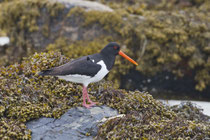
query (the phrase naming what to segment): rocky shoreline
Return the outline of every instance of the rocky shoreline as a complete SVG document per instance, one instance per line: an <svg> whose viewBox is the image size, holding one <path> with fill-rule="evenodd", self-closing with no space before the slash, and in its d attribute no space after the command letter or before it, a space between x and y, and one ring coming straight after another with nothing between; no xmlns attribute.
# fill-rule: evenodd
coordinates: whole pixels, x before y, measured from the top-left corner
<svg viewBox="0 0 210 140"><path fill-rule="evenodd" d="M42 139L54 139L72 137L72 133L76 134L75 139L81 138L88 139L121 139L125 138L148 139L210 139L210 129L209 116L204 115L200 109L189 103L179 106L170 107L153 98L149 93L141 91L146 87L157 85L166 89L168 84L161 83L160 73L167 79L164 74L170 74L169 79L175 78L178 82L183 81L188 83L190 88L184 88L190 91L195 89L197 93L209 93L210 76L209 71L209 41L210 29L209 0L186 2L181 1L165 3L165 0L158 0L158 4L152 0L122 1L115 0L105 2L100 0L94 1L70 0L53 1L47 0L26 0L22 1L16 0L0 0L0 34L8 36L11 43L0 49L0 139ZM53 77L41 77L36 74L42 70L63 64L81 56L94 53L108 43L117 40L122 46L122 50L138 62L139 66L135 67L117 58L115 67L105 80L99 83L90 85L89 91L91 100L99 102L97 106L90 109L82 109L81 86L73 83L63 81ZM120 83L124 84L126 88L131 89L134 81L140 90L128 90L118 89ZM107 120L97 127L97 122L106 117L116 116L121 115ZM172 86L180 91L178 86Z"/></svg>
<svg viewBox="0 0 210 140"><path fill-rule="evenodd" d="M45 117L49 118L50 122L52 120L59 122L59 118L63 118L63 114L69 118L69 113L79 113L77 106L78 107L82 105L81 92L81 86L50 77L41 77L36 74L42 69L45 69L50 66L51 67L62 64L69 60L57 52L52 52L46 53L35 54L22 62L22 63L0 68L0 87L1 91L0 120L0 139L8 139L12 138L17 139L31 139L33 135L33 131L37 127L31 125L31 131L26 127L26 123L38 118ZM150 94L138 91L128 91L114 88L112 83L104 81L90 86L89 91L92 100L99 102L98 106L90 109L78 108L89 114L91 110L97 109L101 110L103 115L103 109L100 108L100 105L104 105L114 109L115 115L120 114L124 114L123 117L110 119L100 126L97 132L96 139L133 138L133 137L140 138L148 138L155 137L160 139L181 138L190 138L205 139L210 137L209 131L210 129L210 125L208 121L202 118L206 118L200 110L191 105L184 106L187 109L181 108L174 108L166 106L159 101L155 100ZM63 122L61 121L61 127L55 129L66 129L63 126ZM90 117L90 120L98 116L93 113L94 117ZM43 119L37 121L45 120L48 124L48 119ZM104 117L100 115L99 121ZM55 128L53 123L49 126ZM44 129L48 126L39 127ZM37 123L34 120L31 124ZM69 121L70 124L73 121ZM82 121L84 124L86 121ZM69 129L73 129L70 126ZM57 136L53 137L56 139Z"/></svg>
<svg viewBox="0 0 210 140"><path fill-rule="evenodd" d="M32 55L35 51L45 51L54 50L62 52L66 56L72 58L78 57L89 54L95 53L109 42L116 41L122 44L124 50L133 58L137 60L139 66L135 67L122 60L116 62L117 64L107 79L113 81L116 86L120 86L124 88L144 90L145 86L139 86L144 84L141 80L137 80L138 85L134 86L128 82L121 84L122 78L125 74L132 82L136 82L136 78L149 77L156 79L160 78L160 75L168 73L177 79L178 83L186 80L194 81L182 92L193 96L198 93L204 97L209 91L210 75L208 71L209 65L209 61L208 57L209 53L210 17L208 8L209 0L196 1L196 0L186 2L180 1L175 2L173 1L166 3L162 0L156 2L152 1L138 0L134 2L124 1L120 3L116 0L104 2L99 0L95 1L85 1L81 0L77 1L73 0L51 1L46 0L42 1L37 0L33 1L27 0L25 2L13 0L11 1L2 1L0 13L0 29L11 39L11 44L0 52L0 65L8 65L21 61L23 57ZM137 76L131 76L130 71L137 71ZM174 81L169 79L168 81L173 83ZM150 88L147 84L145 88ZM165 92L167 92L174 89L170 89ZM166 87L162 86L161 90Z"/></svg>

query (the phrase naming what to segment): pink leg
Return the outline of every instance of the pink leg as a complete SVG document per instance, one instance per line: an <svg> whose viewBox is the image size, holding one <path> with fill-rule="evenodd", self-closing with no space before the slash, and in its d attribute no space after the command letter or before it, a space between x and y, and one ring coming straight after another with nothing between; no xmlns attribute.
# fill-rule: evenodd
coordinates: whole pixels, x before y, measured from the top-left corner
<svg viewBox="0 0 210 140"><path fill-rule="evenodd" d="M83 106L87 108L90 108L90 106L86 104L86 94L84 86L83 88Z"/></svg>
<svg viewBox="0 0 210 140"><path fill-rule="evenodd" d="M86 104L86 99L87 95L86 97L87 90L85 86L83 86L82 92L83 104L82 105L87 108L90 108L90 106Z"/></svg>
<svg viewBox="0 0 210 140"><path fill-rule="evenodd" d="M90 108L92 106L96 104L96 103L91 101L89 97L87 91L87 89L84 85L83 87L83 106L87 108ZM86 97L87 99L90 104L86 104Z"/></svg>
<svg viewBox="0 0 210 140"><path fill-rule="evenodd" d="M89 97L88 93L86 93L86 97L91 106L92 106L96 104L96 102L91 101L91 99Z"/></svg>

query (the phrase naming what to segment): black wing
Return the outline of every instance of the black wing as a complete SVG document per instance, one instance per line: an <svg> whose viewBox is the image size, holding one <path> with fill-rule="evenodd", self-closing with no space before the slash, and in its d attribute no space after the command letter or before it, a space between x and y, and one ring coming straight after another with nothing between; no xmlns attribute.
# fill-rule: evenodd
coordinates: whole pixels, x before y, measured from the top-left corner
<svg viewBox="0 0 210 140"><path fill-rule="evenodd" d="M101 65L95 63L88 57L90 56L85 56L67 63L58 67L55 67L51 69L47 70L45 70L39 73L39 75L47 75L60 76L76 74L91 76L92 77L96 75L101 68Z"/></svg>

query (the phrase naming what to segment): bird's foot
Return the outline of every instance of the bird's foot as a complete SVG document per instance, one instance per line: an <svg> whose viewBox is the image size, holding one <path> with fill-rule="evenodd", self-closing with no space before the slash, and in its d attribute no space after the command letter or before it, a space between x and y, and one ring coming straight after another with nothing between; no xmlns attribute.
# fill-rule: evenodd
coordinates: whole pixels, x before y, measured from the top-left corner
<svg viewBox="0 0 210 140"><path fill-rule="evenodd" d="M91 107L90 104L83 104L84 107L89 109Z"/></svg>
<svg viewBox="0 0 210 140"><path fill-rule="evenodd" d="M92 102L91 100L90 104L83 103L83 106L89 109L90 108L98 103L96 102Z"/></svg>

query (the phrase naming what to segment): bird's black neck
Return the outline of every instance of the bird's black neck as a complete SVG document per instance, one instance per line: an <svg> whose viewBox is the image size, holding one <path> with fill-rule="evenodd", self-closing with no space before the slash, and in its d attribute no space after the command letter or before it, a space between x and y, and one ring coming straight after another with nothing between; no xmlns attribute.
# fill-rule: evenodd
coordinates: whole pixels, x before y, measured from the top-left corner
<svg viewBox="0 0 210 140"><path fill-rule="evenodd" d="M108 70L111 70L115 62L116 55L112 55L104 53L100 53L103 58L104 62L106 65Z"/></svg>

